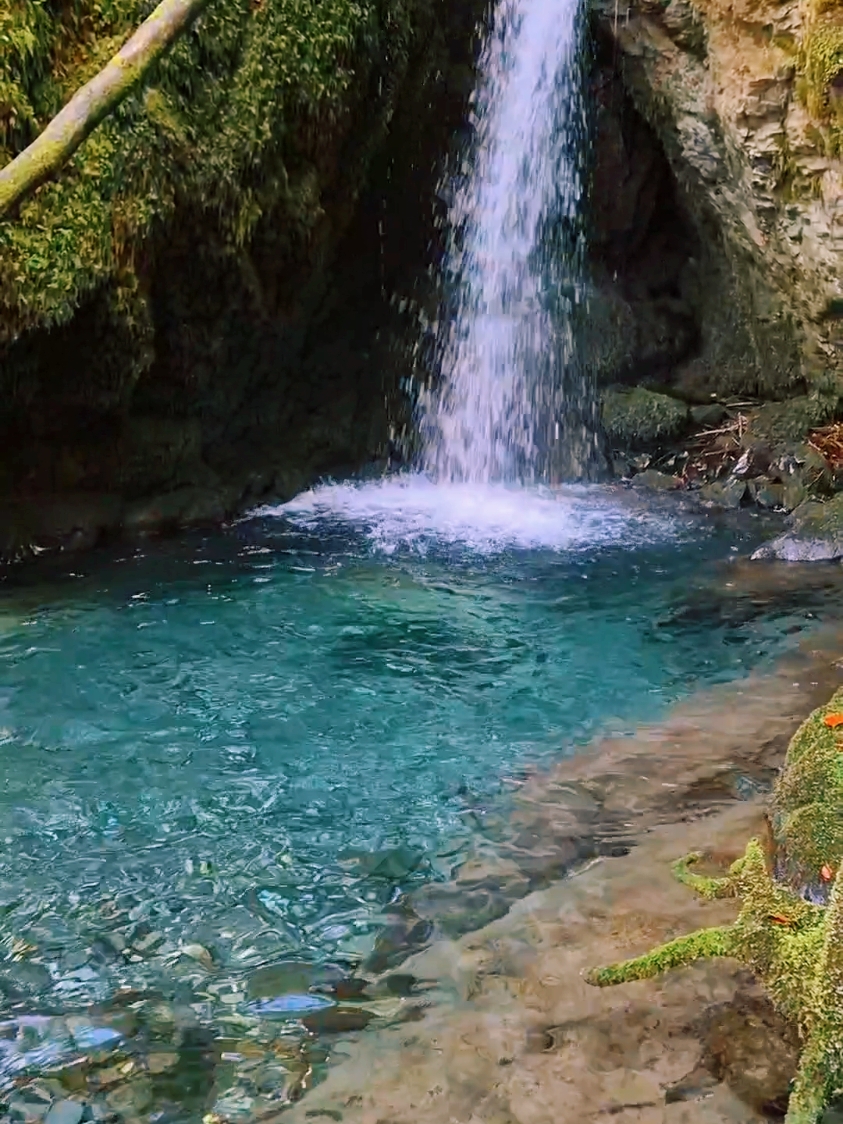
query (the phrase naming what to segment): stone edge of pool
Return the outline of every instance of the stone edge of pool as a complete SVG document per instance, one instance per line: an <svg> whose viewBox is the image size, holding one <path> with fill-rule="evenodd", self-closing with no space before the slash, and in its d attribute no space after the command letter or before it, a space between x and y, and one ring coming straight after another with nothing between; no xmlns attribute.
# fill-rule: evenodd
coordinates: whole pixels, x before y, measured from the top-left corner
<svg viewBox="0 0 843 1124"><path fill-rule="evenodd" d="M433 986L424 1018L411 1026L398 1022L343 1041L323 1082L284 1114L291 1123L325 1117L356 1124L452 1124L453 1120L505 1124L570 1124L614 1118L622 1124L761 1122L782 1106L797 1059L797 1044L756 981L733 961L706 961L660 978L602 991L586 986L585 970L642 952L681 933L730 921L737 910L734 902L701 902L670 877L670 862L690 850L704 850L720 862L737 858L762 821L766 800L759 790L742 800L734 778L772 779L782 762L789 739L811 709L826 702L843 680L843 629L828 629L779 661L772 672L699 692L677 705L663 722L641 728L634 737L599 740L591 753L564 760L548 773L527 777L514 798L510 852L501 854L499 875L512 877L519 843L559 840L599 816L608 846L571 864L568 878L547 873L547 885L519 896L504 915L453 939L443 938L406 960L402 969Z"/></svg>

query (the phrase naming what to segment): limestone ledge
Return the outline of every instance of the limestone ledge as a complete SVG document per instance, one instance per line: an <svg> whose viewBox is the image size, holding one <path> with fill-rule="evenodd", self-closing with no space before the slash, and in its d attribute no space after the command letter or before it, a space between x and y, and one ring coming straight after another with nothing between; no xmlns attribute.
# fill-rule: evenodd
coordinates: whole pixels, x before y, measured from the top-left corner
<svg viewBox="0 0 843 1124"><path fill-rule="evenodd" d="M307 470L267 471L249 474L238 482L180 486L142 499L128 500L116 493L79 493L27 495L0 504L0 562L11 563L23 561L46 551L74 551L85 550L113 540L135 541L181 529L205 526L217 526L241 515L259 503L282 503L303 489L309 481Z"/></svg>
<svg viewBox="0 0 843 1124"><path fill-rule="evenodd" d="M843 691L839 691L803 723L790 742L785 763L774 788L768 831L749 841L744 852L723 875L712 877L694 872L703 853L693 853L672 863L676 879L706 899L737 898L742 904L737 918L729 923L702 928L669 941L639 957L588 972L588 982L603 987L647 978L706 959L729 958L745 964L764 985L778 1010L797 1032L801 1043L800 1059L788 1103L786 1124L815 1124L833 1097L843 1095L843 968L840 961L843 954L843 823L840 812L843 781L839 761L841 745L837 727L843 724Z"/></svg>

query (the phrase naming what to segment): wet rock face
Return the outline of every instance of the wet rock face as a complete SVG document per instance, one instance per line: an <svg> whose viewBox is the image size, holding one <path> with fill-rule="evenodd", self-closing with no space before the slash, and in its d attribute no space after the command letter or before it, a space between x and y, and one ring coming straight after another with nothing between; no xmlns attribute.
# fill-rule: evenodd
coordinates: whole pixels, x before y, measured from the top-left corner
<svg viewBox="0 0 843 1124"><path fill-rule="evenodd" d="M747 972L730 1003L712 1005L706 1008L688 1029L699 1037L703 1048L701 1059L695 1068L665 1092L667 1104L693 1100L720 1082L726 1083L742 1102L758 1113L773 1119L782 1117L786 1110L790 1083L798 1061L798 1036L776 1011L769 999L751 975Z"/></svg>
<svg viewBox="0 0 843 1124"><path fill-rule="evenodd" d="M837 395L842 365L841 239L838 214L843 198L835 81L843 60L837 5L780 4L757 0L673 0L668 4L636 0L619 15L612 0L593 0L591 7L599 36L610 44L617 77L666 158L677 188L676 201L693 229L695 245L687 255L681 293L696 309L701 341L688 370L672 376L688 391L784 397L805 383ZM641 176L649 155L646 151L632 161Z"/></svg>
<svg viewBox="0 0 843 1124"><path fill-rule="evenodd" d="M607 390L603 396L602 407L603 423L610 441L622 448L634 448L638 445L649 447L678 436L686 429L689 421L689 411L684 403L671 397L638 387L625 390Z"/></svg>

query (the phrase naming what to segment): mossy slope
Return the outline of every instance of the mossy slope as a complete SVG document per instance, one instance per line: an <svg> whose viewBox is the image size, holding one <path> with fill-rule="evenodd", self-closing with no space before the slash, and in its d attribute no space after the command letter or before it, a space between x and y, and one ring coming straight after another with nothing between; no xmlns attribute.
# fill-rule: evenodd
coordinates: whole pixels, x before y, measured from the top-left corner
<svg viewBox="0 0 843 1124"><path fill-rule="evenodd" d="M281 210L286 225L304 232L318 220L320 200L313 186L321 156L335 156L335 140L358 99L369 92L368 73L378 66L384 73L380 87L400 80L411 36L427 3L400 0L227 0L213 3L158 64L146 85L129 98L89 139L55 181L41 188L12 221L0 222L0 344L28 329L61 323L71 317L84 295L108 279L115 281L119 311L131 321L144 322L141 252L153 228L165 229L178 208L191 207L215 218L225 250L245 247L262 213ZM74 90L95 73L155 5L149 0L10 0L0 17L0 163L5 163L26 146Z"/></svg>

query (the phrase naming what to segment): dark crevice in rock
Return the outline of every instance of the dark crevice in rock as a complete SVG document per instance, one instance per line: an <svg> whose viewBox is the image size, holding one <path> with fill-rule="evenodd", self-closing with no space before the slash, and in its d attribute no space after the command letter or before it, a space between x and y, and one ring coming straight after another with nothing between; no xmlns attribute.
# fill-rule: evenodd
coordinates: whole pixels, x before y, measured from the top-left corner
<svg viewBox="0 0 843 1124"><path fill-rule="evenodd" d="M680 289L683 302L693 307L698 336L669 377L671 392L694 404L735 396L777 400L820 387L828 360L813 349L816 294L825 288L816 281L800 293L797 272L819 269L822 254L803 255L796 270L791 257L802 240L793 233L802 213L792 198L786 207L780 194L790 166L781 139L792 91L792 76L769 62L770 74L747 83L745 95L728 102L713 75L721 72L723 43L708 35L722 15L679 0L665 6L631 5L620 20L610 0L592 0L591 7L599 58L617 80L642 121L646 122L671 171L675 199L689 235ZM726 79L726 87L742 88L736 75ZM732 53L724 73L736 64Z"/></svg>
<svg viewBox="0 0 843 1124"><path fill-rule="evenodd" d="M589 266L595 289L591 307L603 328L607 320L614 328L617 343L604 355L598 374L604 382L639 383L656 386L669 385L678 364L695 354L700 348L700 322L689 280L700 254L697 233L683 206L680 193L663 148L651 127L640 115L623 86L618 69L617 51L597 26L595 30L590 85L592 112L592 169L589 196Z"/></svg>

